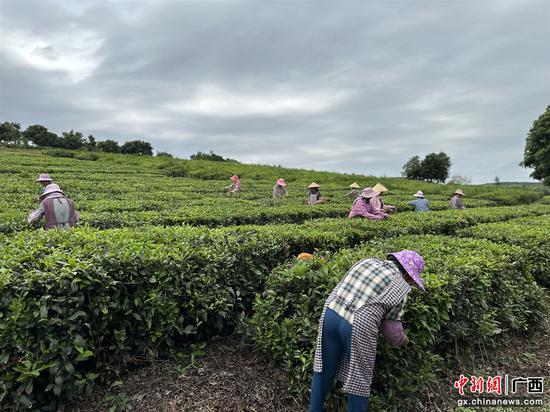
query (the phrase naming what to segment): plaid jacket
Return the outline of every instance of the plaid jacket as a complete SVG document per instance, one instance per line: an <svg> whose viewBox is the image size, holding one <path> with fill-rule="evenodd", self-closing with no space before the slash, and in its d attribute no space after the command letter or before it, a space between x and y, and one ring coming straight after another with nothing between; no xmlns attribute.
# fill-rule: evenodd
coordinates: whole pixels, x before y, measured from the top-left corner
<svg viewBox="0 0 550 412"><path fill-rule="evenodd" d="M367 259L357 263L333 290L325 303L319 323L317 342L314 361L314 371L321 374L323 370L323 358L322 337L325 312L331 306L346 312L354 310L352 319L351 354L341 357L336 373L336 378L343 383L342 392L366 397L370 396L370 392L376 356L378 336L383 319L390 317L399 318L402 314L406 296L411 290L395 265L391 262L374 259ZM338 298L339 304L332 304Z"/></svg>
<svg viewBox="0 0 550 412"><path fill-rule="evenodd" d="M330 303L328 307L333 310L353 325L354 313L360 308L375 297L380 295L389 284L395 276L401 276L400 270L395 263L389 261L372 258L373 259L365 259L355 264L347 273L336 289L335 298ZM406 296L401 302L387 313L386 319L393 320L401 320L404 310L406 300Z"/></svg>

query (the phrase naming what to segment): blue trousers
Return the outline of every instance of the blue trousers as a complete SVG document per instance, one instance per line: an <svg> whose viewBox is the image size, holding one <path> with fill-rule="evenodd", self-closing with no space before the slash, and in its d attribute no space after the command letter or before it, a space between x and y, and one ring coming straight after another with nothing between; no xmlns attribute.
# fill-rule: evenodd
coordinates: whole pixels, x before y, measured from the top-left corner
<svg viewBox="0 0 550 412"><path fill-rule="evenodd" d="M352 326L342 317L332 310L327 308L323 323L322 346L322 355L323 369L322 373L314 373L311 392L309 412L323 412L325 399L333 383L336 373L338 363L342 356L350 357L351 349ZM350 394L347 395L348 406L347 412L368 412L369 398Z"/></svg>

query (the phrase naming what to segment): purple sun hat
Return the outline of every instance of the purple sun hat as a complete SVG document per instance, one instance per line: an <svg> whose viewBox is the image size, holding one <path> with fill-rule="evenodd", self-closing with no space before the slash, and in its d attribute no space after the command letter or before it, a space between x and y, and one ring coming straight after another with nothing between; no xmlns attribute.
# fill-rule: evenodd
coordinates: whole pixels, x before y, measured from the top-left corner
<svg viewBox="0 0 550 412"><path fill-rule="evenodd" d="M392 256L397 260L420 289L425 290L424 284L420 275L424 268L424 260L420 254L415 251L409 250L402 250L402 251L390 253L387 257Z"/></svg>

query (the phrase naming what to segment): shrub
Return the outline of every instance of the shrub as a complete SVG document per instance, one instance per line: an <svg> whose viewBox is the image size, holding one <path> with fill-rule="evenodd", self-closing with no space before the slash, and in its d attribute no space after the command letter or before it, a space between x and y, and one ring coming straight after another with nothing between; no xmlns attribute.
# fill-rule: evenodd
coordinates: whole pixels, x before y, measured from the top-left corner
<svg viewBox="0 0 550 412"><path fill-rule="evenodd" d="M388 252L408 248L417 249L426 258L426 270L424 276L428 290L428 294L412 293L407 303L404 325L411 340L411 346L405 350L394 349L383 343L378 346L378 357L373 384L373 409L387 408L434 379L444 359L454 363L473 352L477 345L493 346L512 332L526 331L528 324L538 322L543 315L542 292L528 272L528 259L521 249L511 246L504 246L481 240L467 240L436 236L406 236L385 241L372 242L353 250L346 250L333 257L329 257L327 264L317 259L310 262L290 262L274 270L267 280L264 292L255 299L253 314L246 327L246 333L256 344L258 348L272 356L290 374L292 391L301 396L307 395L310 383L318 322L325 299L353 262L369 256L383 257ZM333 397L331 410L341 403Z"/></svg>
<svg viewBox="0 0 550 412"><path fill-rule="evenodd" d="M69 151L58 149L53 149L44 152L45 155L53 157L58 157L71 158L76 157L74 153Z"/></svg>
<svg viewBox="0 0 550 412"><path fill-rule="evenodd" d="M78 153L75 157L76 159L81 160L95 161L99 159L99 155L95 153L91 152L86 152L82 153Z"/></svg>

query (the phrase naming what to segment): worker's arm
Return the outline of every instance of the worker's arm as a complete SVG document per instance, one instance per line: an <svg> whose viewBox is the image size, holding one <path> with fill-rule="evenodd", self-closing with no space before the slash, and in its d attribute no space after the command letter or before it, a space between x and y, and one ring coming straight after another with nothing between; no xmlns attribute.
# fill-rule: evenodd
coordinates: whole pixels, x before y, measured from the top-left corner
<svg viewBox="0 0 550 412"><path fill-rule="evenodd" d="M39 208L29 214L28 219L28 223L31 224L38 224L42 218L44 214L42 207Z"/></svg>
<svg viewBox="0 0 550 412"><path fill-rule="evenodd" d="M402 322L399 320L395 320L383 319L382 324L382 333L385 339L390 345L395 346L404 346L408 343L408 339L404 333Z"/></svg>

